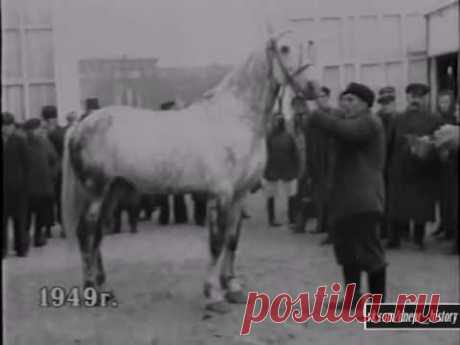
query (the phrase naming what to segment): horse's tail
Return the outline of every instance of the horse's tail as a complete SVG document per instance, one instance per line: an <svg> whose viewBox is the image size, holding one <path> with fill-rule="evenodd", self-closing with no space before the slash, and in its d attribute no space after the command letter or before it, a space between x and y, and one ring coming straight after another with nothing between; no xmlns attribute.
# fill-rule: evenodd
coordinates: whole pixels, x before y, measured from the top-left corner
<svg viewBox="0 0 460 345"><path fill-rule="evenodd" d="M69 240L69 244L73 247L77 239L77 231L80 221L82 215L87 202L87 194L79 180L74 170L71 159L71 153L70 146L72 135L76 125L69 128L65 136L64 151L62 165L62 191L61 195L62 213L63 224L66 235Z"/></svg>

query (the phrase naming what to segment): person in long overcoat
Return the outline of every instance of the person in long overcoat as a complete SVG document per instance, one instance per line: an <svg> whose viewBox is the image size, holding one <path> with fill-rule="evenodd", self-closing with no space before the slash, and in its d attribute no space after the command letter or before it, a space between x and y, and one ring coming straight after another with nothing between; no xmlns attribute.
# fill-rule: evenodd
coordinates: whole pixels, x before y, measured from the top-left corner
<svg viewBox="0 0 460 345"><path fill-rule="evenodd" d="M26 230L27 216L28 188L27 190L29 163L27 145L24 137L18 133L15 124L14 116L10 113L6 112L2 112L2 120L3 162L2 166L3 176L3 204L2 227L2 258L6 257L8 250L8 223L9 219L13 219L14 241L14 248L18 256L25 257L27 254L29 242Z"/></svg>
<svg viewBox="0 0 460 345"><path fill-rule="evenodd" d="M29 200L29 219L28 224L30 228L32 215L35 215L34 230L34 245L38 247L42 246L46 244L46 239L43 235L43 228L47 231L53 224L53 201L55 190L55 179L56 181L60 161L58 155L46 136L46 132L42 123L38 118L28 119L24 125L27 136L27 140L29 155L29 171L28 178Z"/></svg>
<svg viewBox="0 0 460 345"><path fill-rule="evenodd" d="M444 239L452 239L456 232L458 212L456 200L458 200L458 156L456 151L450 150L445 150L442 155L441 178L440 212L441 222L438 229L434 234L435 236L442 235ZM437 108L437 115L443 124L458 125L458 121L455 115L455 102L454 93L450 90L444 90L438 93Z"/></svg>
<svg viewBox="0 0 460 345"><path fill-rule="evenodd" d="M276 221L276 212L275 198L278 193L281 188L288 197L288 216L290 224L294 224L295 212L294 208L295 204L295 199L297 191L296 182L299 172L299 155L296 143L291 133L287 132L284 116L281 112L273 115L272 124L272 128L266 139L267 149L267 160L264 174L265 186L264 186L267 197L267 209L269 226L277 226L281 225Z"/></svg>
<svg viewBox="0 0 460 345"><path fill-rule="evenodd" d="M385 200L383 174L385 159L385 135L381 119L371 111L375 96L372 90L363 84L350 83L342 94L344 107L346 111L345 116L335 116L331 114L313 113L308 122L308 126L322 129L337 141L336 161L334 169L333 182L328 203L328 214L332 228L331 232L335 254L338 264L342 266L345 284L356 284L354 304L360 296L361 271L368 273L368 285L371 293L385 295L386 275L386 262L383 247L378 232L380 220L383 213Z"/></svg>
<svg viewBox="0 0 460 345"><path fill-rule="evenodd" d="M391 142L391 126L394 120L397 116L396 105L396 91L394 87L390 86L386 86L379 90L379 97L377 101L380 106L379 110L377 112L377 116L379 116L382 121L384 128L385 132L387 149L387 153L390 151L389 146ZM390 224L388 214L388 203L386 203L385 212L384 216L382 220L381 229L381 238L388 238L389 228ZM389 164L388 153L385 162L385 171L384 175L385 185L385 190L386 196L388 193L388 162Z"/></svg>
<svg viewBox="0 0 460 345"><path fill-rule="evenodd" d="M449 159L450 157L454 157L458 164L459 146L460 128L459 124L454 125L452 124L444 124L441 128L436 131L434 135L435 140L435 144L442 157L445 159ZM451 187L450 206L453 212L450 224L454 230L451 248L447 253L450 254L459 254L459 244L460 230L458 224L458 175L456 175L455 179ZM458 166L457 164L457 173L458 174Z"/></svg>
<svg viewBox="0 0 460 345"><path fill-rule="evenodd" d="M308 220L312 216L310 208L311 202L310 189L308 176L306 172L307 166L306 161L307 157L306 150L305 123L308 110L304 98L300 96L295 96L291 101L291 105L294 115L294 124L293 133L298 151L299 161L299 172L297 184L297 192L295 206L296 219L295 226L293 230L297 233L301 233L305 232L305 227Z"/></svg>
<svg viewBox="0 0 460 345"><path fill-rule="evenodd" d="M409 229L410 219L415 223L414 241L422 250L424 247L425 223L435 221L435 204L439 197L439 176L440 168L438 156L434 150L423 157L416 155L414 149L419 138L430 136L440 125L440 120L428 111L428 99L429 87L423 84L414 83L409 85L406 89L408 107L404 113L396 117L392 125L388 176L389 180L388 191L388 212L391 225L390 241L386 244L390 248L399 248L401 235Z"/></svg>
<svg viewBox="0 0 460 345"><path fill-rule="evenodd" d="M305 135L307 139L307 172L311 180L312 192L313 199L316 207L316 213L318 220L317 228L315 232L320 233L328 233L328 223L327 206L331 191L333 175L335 169L336 155L336 140L320 128L307 126ZM330 104L330 89L322 86L317 101L318 108L312 112L316 116L342 116L342 112L338 109L333 108ZM329 235L321 244L326 244L331 243L331 239Z"/></svg>
<svg viewBox="0 0 460 345"><path fill-rule="evenodd" d="M43 106L41 115L44 121L48 139L52 144L58 156L60 163L62 163L64 143L66 128L59 126L58 119L57 109L54 105ZM62 226L61 211L61 193L62 177L61 164L58 164L57 176L56 176L54 188L54 198L53 203L56 208L56 220L61 226L61 237L65 237ZM49 239L52 235L50 229L49 227L46 234Z"/></svg>

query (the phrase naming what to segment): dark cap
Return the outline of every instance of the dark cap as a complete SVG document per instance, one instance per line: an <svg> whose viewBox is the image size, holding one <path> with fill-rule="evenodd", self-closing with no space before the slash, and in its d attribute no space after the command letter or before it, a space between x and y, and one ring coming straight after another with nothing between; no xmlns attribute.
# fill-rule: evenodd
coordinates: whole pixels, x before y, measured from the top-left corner
<svg viewBox="0 0 460 345"><path fill-rule="evenodd" d="M42 109L41 115L44 120L55 119L57 119L57 110L55 106L53 105L46 105L48 106L44 106Z"/></svg>
<svg viewBox="0 0 460 345"><path fill-rule="evenodd" d="M351 94L359 98L363 101L368 104L369 107L372 107L374 102L375 97L374 93L370 88L363 84L351 82L343 92L341 95Z"/></svg>
<svg viewBox="0 0 460 345"><path fill-rule="evenodd" d="M388 95L393 95L393 97L396 93L395 87L391 86L387 86L382 88L381 88L378 93L379 97L387 96Z"/></svg>
<svg viewBox="0 0 460 345"><path fill-rule="evenodd" d="M406 88L406 94L410 94L418 96L424 96L431 91L428 85L421 83L410 83Z"/></svg>
<svg viewBox="0 0 460 345"><path fill-rule="evenodd" d="M100 109L99 101L98 98L87 98L85 102L87 112L89 110L96 110Z"/></svg>
<svg viewBox="0 0 460 345"><path fill-rule="evenodd" d="M379 97L377 102L382 105L385 105L391 102L394 102L396 98L395 97L394 95L386 95Z"/></svg>
<svg viewBox="0 0 460 345"><path fill-rule="evenodd" d="M14 116L11 113L7 112L2 112L2 125L8 126L14 124L15 122Z"/></svg>
<svg viewBox="0 0 460 345"><path fill-rule="evenodd" d="M23 126L24 130L33 130L39 128L41 125L41 120L38 118L32 118L25 121L25 122Z"/></svg>
<svg viewBox="0 0 460 345"><path fill-rule="evenodd" d="M163 110L169 110L173 108L176 104L175 101L168 101L166 102L165 102L160 105L160 109Z"/></svg>
<svg viewBox="0 0 460 345"><path fill-rule="evenodd" d="M320 86L320 91L327 95L328 96L330 96L331 92L330 88L329 88L326 86L322 86L321 88Z"/></svg>
<svg viewBox="0 0 460 345"><path fill-rule="evenodd" d="M379 93L379 97L377 101L380 104L387 104L391 102L395 101L396 96L396 92L395 87L391 86L387 86L380 89L378 95Z"/></svg>

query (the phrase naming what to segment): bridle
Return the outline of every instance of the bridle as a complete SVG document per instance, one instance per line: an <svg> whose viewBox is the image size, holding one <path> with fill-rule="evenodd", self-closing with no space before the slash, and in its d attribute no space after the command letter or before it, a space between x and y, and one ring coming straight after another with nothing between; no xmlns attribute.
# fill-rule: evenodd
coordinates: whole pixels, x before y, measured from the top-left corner
<svg viewBox="0 0 460 345"><path fill-rule="evenodd" d="M267 59L269 64L268 77L270 81L270 96L266 104L265 113L269 113L273 108L275 102L281 87L276 81L274 77L274 64L277 63L286 80L286 84L290 86L293 89L294 93L308 100L308 96L305 91L297 82L294 78L311 66L311 64L306 64L302 65L291 74L283 63L282 60L280 51L277 44L278 39L290 31L285 31L276 38L271 38L268 43L266 49Z"/></svg>

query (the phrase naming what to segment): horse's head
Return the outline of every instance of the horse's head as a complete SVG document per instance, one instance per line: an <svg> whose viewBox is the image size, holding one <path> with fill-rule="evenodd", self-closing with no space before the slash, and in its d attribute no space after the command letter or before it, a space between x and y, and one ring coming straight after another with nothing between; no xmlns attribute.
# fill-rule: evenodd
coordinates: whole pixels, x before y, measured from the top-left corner
<svg viewBox="0 0 460 345"><path fill-rule="evenodd" d="M313 66L314 62L314 44L310 41L304 45L296 39L291 31L286 31L269 39L267 45L267 57L270 67L270 77L272 81L279 85L286 85L292 88L296 94L302 94L305 99L312 99L315 95L319 84L307 75L307 70Z"/></svg>

